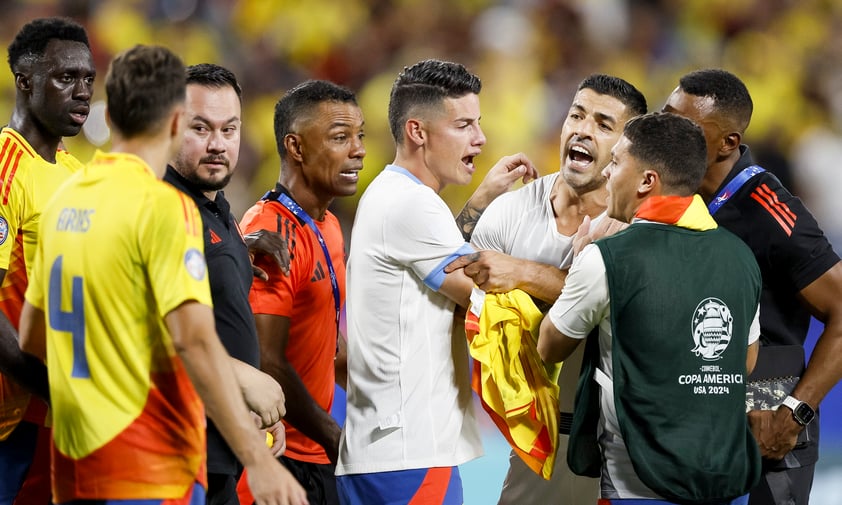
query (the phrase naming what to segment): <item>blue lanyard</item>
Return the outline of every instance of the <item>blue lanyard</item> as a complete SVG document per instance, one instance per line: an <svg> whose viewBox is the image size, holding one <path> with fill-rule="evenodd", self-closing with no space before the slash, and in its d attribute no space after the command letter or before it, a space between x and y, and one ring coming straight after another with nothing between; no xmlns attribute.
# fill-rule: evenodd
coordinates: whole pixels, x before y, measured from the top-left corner
<svg viewBox="0 0 842 505"><path fill-rule="evenodd" d="M338 282L327 245L323 237L312 218L294 200L284 193L279 193L275 199L284 206L297 217L306 223L312 230L315 234L324 254L325 258L334 298L335 314L335 322L338 328L340 317L340 292ZM268 200L273 198L272 190L264 195L263 199Z"/></svg>
<svg viewBox="0 0 842 505"><path fill-rule="evenodd" d="M709 203L708 208L711 215L715 214L719 209L723 205L751 178L756 174L766 171L758 165L752 165L744 169L725 186L713 200Z"/></svg>

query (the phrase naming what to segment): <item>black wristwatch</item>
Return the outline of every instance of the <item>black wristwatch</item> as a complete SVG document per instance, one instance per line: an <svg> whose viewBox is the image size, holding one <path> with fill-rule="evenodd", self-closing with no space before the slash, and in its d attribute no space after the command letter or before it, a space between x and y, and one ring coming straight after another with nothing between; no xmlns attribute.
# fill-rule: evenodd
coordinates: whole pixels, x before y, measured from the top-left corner
<svg viewBox="0 0 842 505"><path fill-rule="evenodd" d="M802 426L806 426L814 420L816 414L814 409L810 405L791 396L787 396L784 400L782 404L792 410L792 415L796 422Z"/></svg>

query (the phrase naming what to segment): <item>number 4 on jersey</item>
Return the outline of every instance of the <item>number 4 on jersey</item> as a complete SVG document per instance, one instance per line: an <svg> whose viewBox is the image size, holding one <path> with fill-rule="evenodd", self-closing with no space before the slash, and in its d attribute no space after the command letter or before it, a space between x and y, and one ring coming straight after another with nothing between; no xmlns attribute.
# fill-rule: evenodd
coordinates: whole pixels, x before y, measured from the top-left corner
<svg viewBox="0 0 842 505"><path fill-rule="evenodd" d="M62 262L63 258L60 254L51 266L49 285L49 312L48 319L49 325L53 330L70 333L72 337L73 351L73 367L71 376L77 378L91 378L87 359L85 352L85 326L84 309L83 280L81 276L72 277L71 295L72 305L70 312L62 311Z"/></svg>

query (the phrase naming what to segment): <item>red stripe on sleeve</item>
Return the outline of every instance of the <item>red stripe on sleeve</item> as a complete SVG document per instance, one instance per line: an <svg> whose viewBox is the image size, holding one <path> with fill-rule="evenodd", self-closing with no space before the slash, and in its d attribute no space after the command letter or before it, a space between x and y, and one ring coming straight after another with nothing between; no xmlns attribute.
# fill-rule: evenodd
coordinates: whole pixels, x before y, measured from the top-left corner
<svg viewBox="0 0 842 505"><path fill-rule="evenodd" d="M11 143L11 139L7 139L3 146L2 151L0 151L0 160L4 160L2 174L0 174L0 180L5 181L9 165L10 167L11 159L15 151L15 145L11 145L11 149L7 158L7 150Z"/></svg>
<svg viewBox="0 0 842 505"><path fill-rule="evenodd" d="M771 190L770 190L766 184L763 184L758 187L758 191L759 191L765 194L768 201L780 212L782 217L790 223L790 225L794 227L797 217L786 204L780 202L776 194Z"/></svg>
<svg viewBox="0 0 842 505"><path fill-rule="evenodd" d="M17 140L17 147L27 152L30 157L35 157L35 153L27 146L27 142L16 132L12 130L7 130L7 134L13 137Z"/></svg>
<svg viewBox="0 0 842 505"><path fill-rule="evenodd" d="M778 214L773 210L768 202L761 196L756 191L751 193L751 198L755 199L762 206L766 209L769 213L779 224L783 229L788 236L791 236L792 230L788 224L784 222Z"/></svg>
<svg viewBox="0 0 842 505"><path fill-rule="evenodd" d="M2 175L0 173L0 190L1 192L5 183L5 178L9 163L8 159L6 159L6 153L9 146L11 142L11 139L7 138L0 152L0 163L5 159L7 160L3 165Z"/></svg>
<svg viewBox="0 0 842 505"><path fill-rule="evenodd" d="M16 172L19 165L19 161L24 151L18 150L15 157L12 167L11 171L3 189L3 198L2 202L4 205L8 203L8 199L13 180ZM10 153L9 159L11 159L13 153ZM5 173L5 166L4 171Z"/></svg>

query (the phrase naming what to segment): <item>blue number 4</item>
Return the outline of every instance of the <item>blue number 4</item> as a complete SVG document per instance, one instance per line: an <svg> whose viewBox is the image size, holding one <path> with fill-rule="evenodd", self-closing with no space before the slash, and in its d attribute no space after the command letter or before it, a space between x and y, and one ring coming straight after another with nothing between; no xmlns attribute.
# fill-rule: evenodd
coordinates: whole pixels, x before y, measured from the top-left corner
<svg viewBox="0 0 842 505"><path fill-rule="evenodd" d="M85 323L84 312L83 279L79 276L72 277L72 286L71 290L72 306L71 311L67 312L61 310L62 292L62 258L60 254L56 259L51 268L49 284L49 325L53 330L70 333L72 337L73 351L73 367L71 376L77 378L91 378L85 349Z"/></svg>

